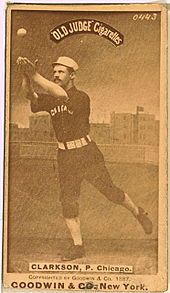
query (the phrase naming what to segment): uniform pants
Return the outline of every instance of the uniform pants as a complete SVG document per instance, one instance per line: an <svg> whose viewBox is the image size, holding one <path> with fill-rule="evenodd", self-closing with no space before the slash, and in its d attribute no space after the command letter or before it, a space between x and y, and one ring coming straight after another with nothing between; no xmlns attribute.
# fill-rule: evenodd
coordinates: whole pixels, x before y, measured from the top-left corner
<svg viewBox="0 0 170 293"><path fill-rule="evenodd" d="M105 165L103 155L94 142L90 142L87 146L80 148L68 150L58 150L58 166L59 170L60 190L60 200L62 205L63 215L66 218L71 218L78 217L79 213L79 200L81 184L84 178L111 201L117 204L121 204L124 200L125 195L123 191L113 184L112 180L108 171Z"/></svg>

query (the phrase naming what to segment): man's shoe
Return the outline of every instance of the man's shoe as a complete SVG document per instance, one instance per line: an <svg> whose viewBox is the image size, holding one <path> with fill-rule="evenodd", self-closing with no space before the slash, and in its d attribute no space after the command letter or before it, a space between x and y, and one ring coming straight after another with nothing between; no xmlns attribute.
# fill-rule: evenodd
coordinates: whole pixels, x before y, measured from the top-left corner
<svg viewBox="0 0 170 293"><path fill-rule="evenodd" d="M64 261L70 261L75 259L84 257L85 255L85 250L83 245L74 245L69 248L71 249L67 249L69 250L62 256L61 260Z"/></svg>
<svg viewBox="0 0 170 293"><path fill-rule="evenodd" d="M145 212L143 208L139 207L138 210L139 210L139 214L136 217L136 218L143 228L146 234L150 234L152 233L153 225L151 220L147 217L147 213Z"/></svg>

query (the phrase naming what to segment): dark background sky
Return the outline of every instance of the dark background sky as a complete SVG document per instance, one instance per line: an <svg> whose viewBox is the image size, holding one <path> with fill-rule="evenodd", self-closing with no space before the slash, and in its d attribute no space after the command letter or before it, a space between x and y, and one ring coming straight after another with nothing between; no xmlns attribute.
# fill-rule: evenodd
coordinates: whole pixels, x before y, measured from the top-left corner
<svg viewBox="0 0 170 293"><path fill-rule="evenodd" d="M132 19L136 12L88 12L24 11L12 11L11 42L11 102L12 106L11 115L11 121L19 123L20 126L28 126L28 117L31 113L29 107L29 102L22 97L20 89L21 85L21 74L17 71L16 60L18 56L25 56L34 61L37 57L39 61L39 72L48 79L52 79L52 70L51 63L56 60L59 56L63 55L71 57L76 60L80 67L77 73L76 86L88 93L91 99L91 120L100 122L104 121L109 122L109 115L112 111L119 112L126 112L134 113L137 105L145 107L145 112L155 114L159 120L159 74L160 68L159 64L160 48L160 19L158 13L156 21L139 20L135 21ZM124 44L116 48L107 40L96 35L82 34L72 36L63 40L58 44L50 40L50 30L56 26L68 21L81 18L92 18L106 23L119 31L124 35ZM27 30L27 35L23 38L19 38L16 33L21 26Z"/></svg>

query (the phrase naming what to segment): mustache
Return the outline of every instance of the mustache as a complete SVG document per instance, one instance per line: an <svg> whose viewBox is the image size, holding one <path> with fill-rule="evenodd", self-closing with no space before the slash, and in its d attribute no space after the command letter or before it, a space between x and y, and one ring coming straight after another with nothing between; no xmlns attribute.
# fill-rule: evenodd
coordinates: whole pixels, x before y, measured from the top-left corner
<svg viewBox="0 0 170 293"><path fill-rule="evenodd" d="M54 80L55 81L61 81L59 78L55 77Z"/></svg>

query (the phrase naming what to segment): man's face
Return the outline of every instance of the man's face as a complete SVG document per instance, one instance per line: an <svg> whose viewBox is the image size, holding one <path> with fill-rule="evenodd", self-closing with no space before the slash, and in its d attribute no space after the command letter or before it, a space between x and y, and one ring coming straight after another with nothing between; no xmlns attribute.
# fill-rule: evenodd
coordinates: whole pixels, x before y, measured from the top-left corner
<svg viewBox="0 0 170 293"><path fill-rule="evenodd" d="M62 65L58 65L58 64L54 66L53 69L54 82L63 88L66 88L71 80L71 75L67 68L68 67L66 67Z"/></svg>

